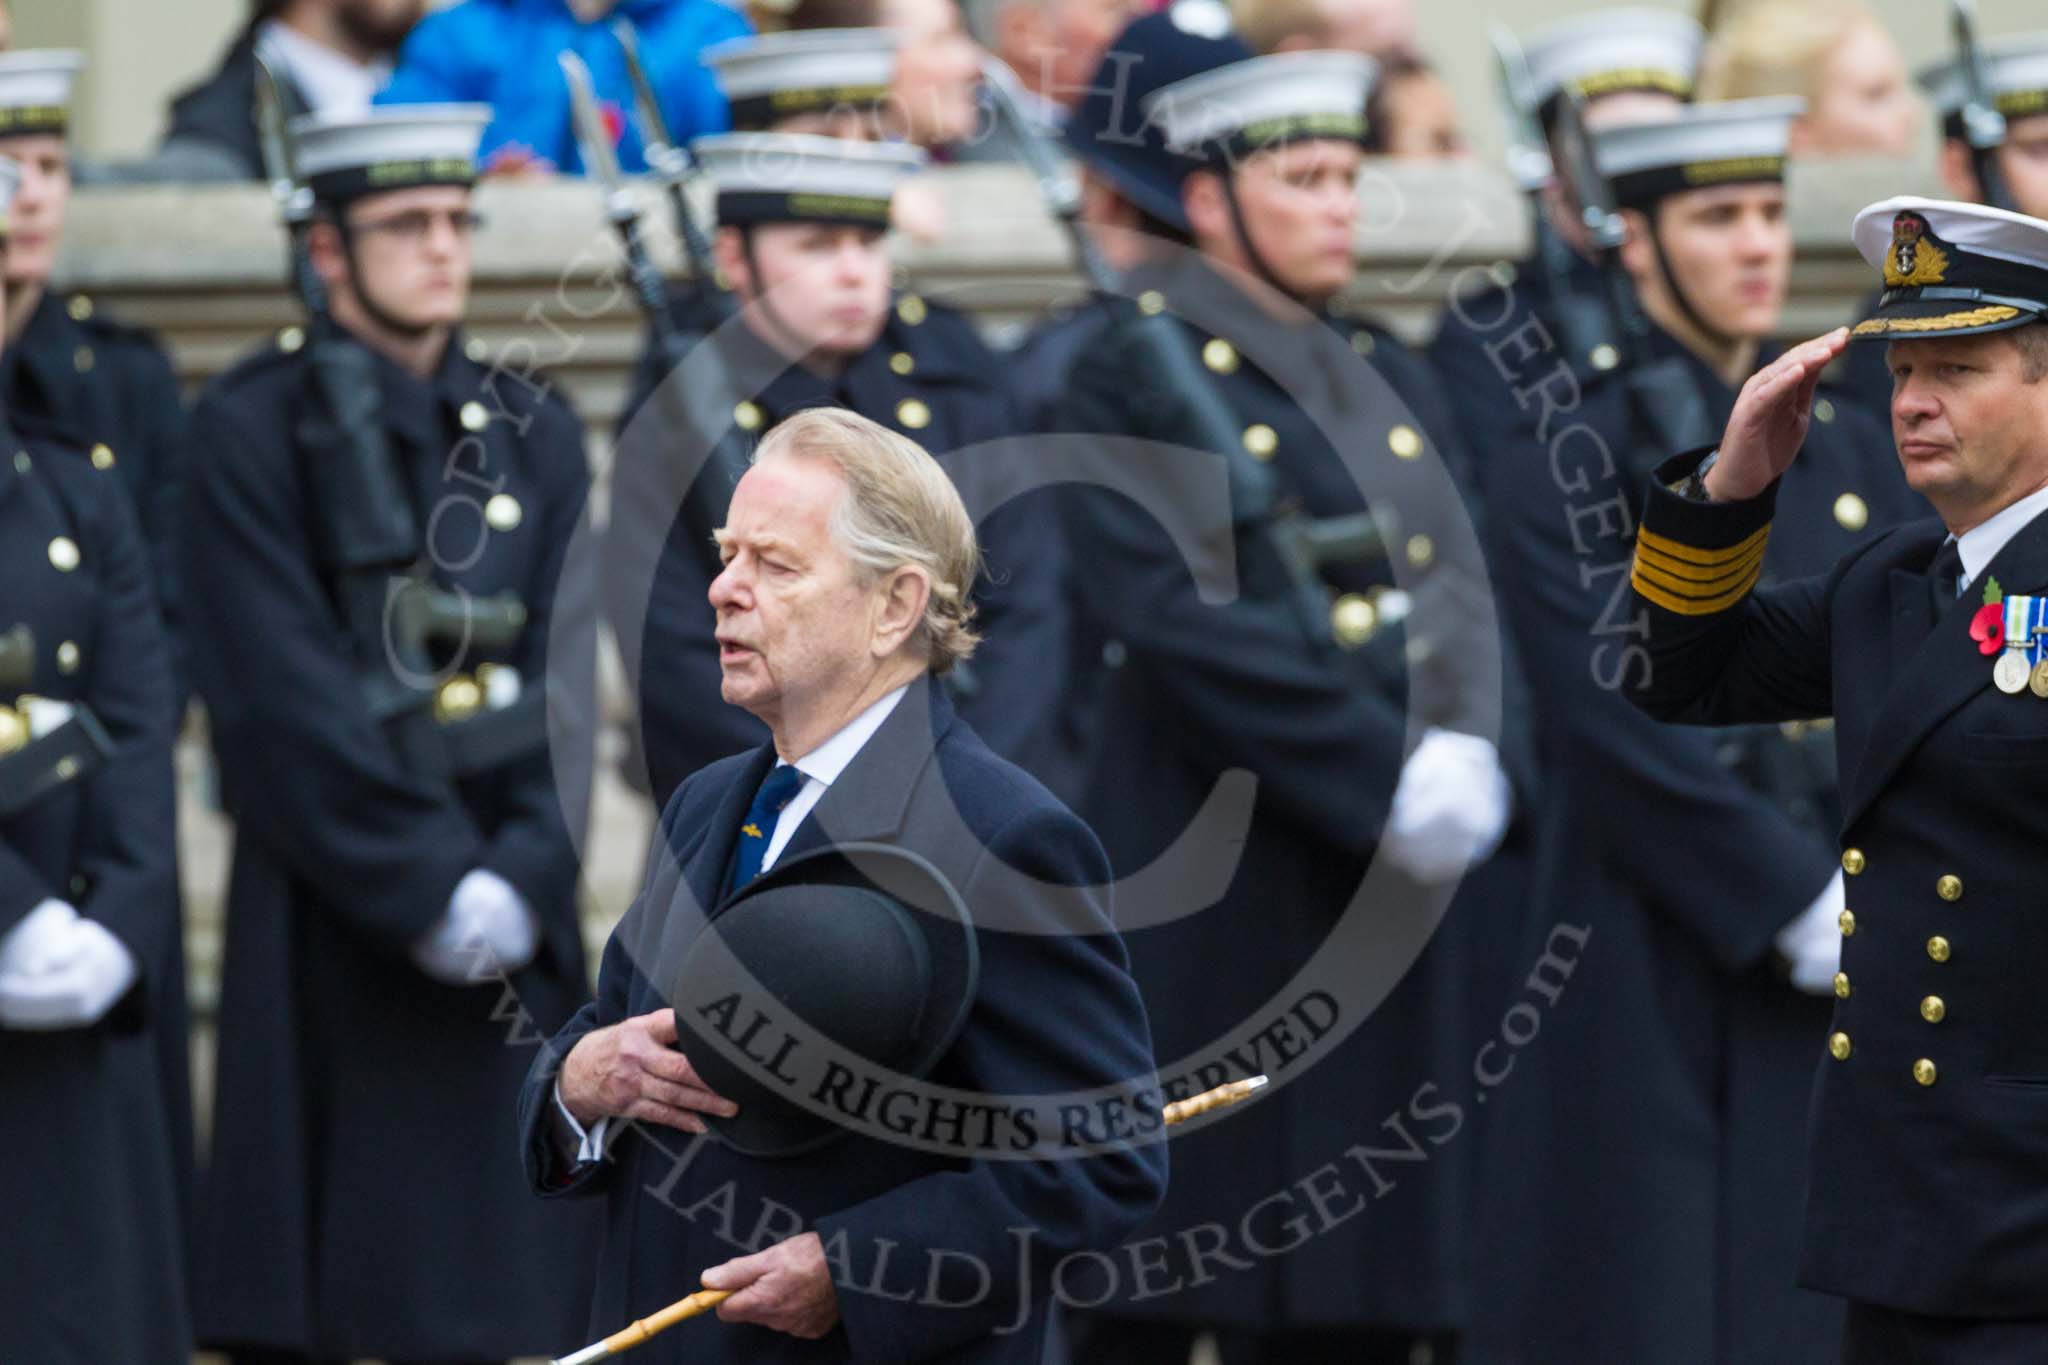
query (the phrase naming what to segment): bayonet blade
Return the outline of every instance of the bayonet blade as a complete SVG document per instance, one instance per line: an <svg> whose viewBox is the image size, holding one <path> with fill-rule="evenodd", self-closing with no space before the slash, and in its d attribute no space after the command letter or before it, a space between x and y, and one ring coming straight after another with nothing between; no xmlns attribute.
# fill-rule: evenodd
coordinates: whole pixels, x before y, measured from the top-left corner
<svg viewBox="0 0 2048 1365"><path fill-rule="evenodd" d="M657 97L643 63L637 30L629 19L620 16L613 23L612 30L621 48L629 78L634 89L636 116L644 142L648 143L650 164L654 163L653 148L674 149L676 145L668 128Z"/></svg>
<svg viewBox="0 0 2048 1365"><path fill-rule="evenodd" d="M1530 103L1529 78L1525 55L1516 36L1502 24L1492 24L1489 35L1496 57L1499 92L1507 137L1506 153L1509 169L1524 193L1534 193L1548 184L1554 176L1554 168L1537 119Z"/></svg>
<svg viewBox="0 0 2048 1365"><path fill-rule="evenodd" d="M1590 137L1584 124L1584 99L1575 92L1567 91L1560 106L1559 133L1571 190L1595 247L1604 252L1618 251L1626 236L1626 229L1613 198L1610 185L1598 169Z"/></svg>
<svg viewBox="0 0 2048 1365"><path fill-rule="evenodd" d="M287 128L287 117L282 85L265 58L259 54L254 59L255 91L255 110L262 161L273 198L287 226L297 228L309 219L311 211L310 196L302 192Z"/></svg>
<svg viewBox="0 0 2048 1365"><path fill-rule="evenodd" d="M624 186L609 128L601 114L588 68L576 53L566 50L558 54L558 62L570 92L573 126L587 175L599 184L610 205L620 195Z"/></svg>

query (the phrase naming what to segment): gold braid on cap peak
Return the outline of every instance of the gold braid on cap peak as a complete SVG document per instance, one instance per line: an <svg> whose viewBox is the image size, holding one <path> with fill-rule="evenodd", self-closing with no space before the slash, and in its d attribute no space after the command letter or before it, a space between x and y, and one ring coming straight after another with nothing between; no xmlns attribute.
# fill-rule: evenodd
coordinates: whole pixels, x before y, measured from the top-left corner
<svg viewBox="0 0 2048 1365"><path fill-rule="evenodd" d="M2005 305L1989 305L1979 308L1924 318L1872 318L1859 323L1854 327L1853 336L1888 335L1902 333L1921 333L1978 327L2008 321L2021 315L2021 309Z"/></svg>

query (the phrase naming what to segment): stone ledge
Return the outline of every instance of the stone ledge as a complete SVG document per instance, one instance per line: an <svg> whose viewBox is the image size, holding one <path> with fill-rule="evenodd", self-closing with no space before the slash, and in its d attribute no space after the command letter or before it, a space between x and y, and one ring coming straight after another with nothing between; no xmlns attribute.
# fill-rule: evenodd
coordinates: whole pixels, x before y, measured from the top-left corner
<svg viewBox="0 0 2048 1365"><path fill-rule="evenodd" d="M83 187L76 196L63 275L68 288L89 291L115 313L163 334L186 381L199 383L298 315L284 288L284 243L267 191L259 187ZM581 182L485 185L478 198L488 226L478 239L472 330L496 350L518 344L558 375L595 429L608 429L621 401L626 374L639 345L640 321L616 273L621 257L591 186ZM1361 185L1360 269L1351 293L1354 302L1409 336L1426 335L1460 271L1520 257L1528 240L1524 204L1503 176L1478 166L1375 163ZM938 244L904 243L899 260L905 282L976 314L993 337L1004 341L1082 290L1062 233L1040 208L1033 180L1018 167L944 167L932 177L950 212L951 228ZM1847 239L1853 211L1883 194L1928 189L1924 183L1899 184L1889 166L1850 163L1800 168L1793 187L1793 220L1801 258L1785 323L1787 334L1810 334L1843 319L1872 285ZM642 186L652 251L665 268L680 268L659 195Z"/></svg>

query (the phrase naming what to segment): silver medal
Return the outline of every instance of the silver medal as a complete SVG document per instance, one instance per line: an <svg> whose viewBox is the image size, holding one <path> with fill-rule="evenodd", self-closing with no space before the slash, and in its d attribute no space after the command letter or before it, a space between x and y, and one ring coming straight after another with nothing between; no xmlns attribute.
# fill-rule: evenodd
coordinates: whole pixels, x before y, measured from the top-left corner
<svg viewBox="0 0 2048 1365"><path fill-rule="evenodd" d="M2015 695L2027 689L2032 670L2023 650L2003 650L1994 667L1993 680L1999 690L2009 695Z"/></svg>

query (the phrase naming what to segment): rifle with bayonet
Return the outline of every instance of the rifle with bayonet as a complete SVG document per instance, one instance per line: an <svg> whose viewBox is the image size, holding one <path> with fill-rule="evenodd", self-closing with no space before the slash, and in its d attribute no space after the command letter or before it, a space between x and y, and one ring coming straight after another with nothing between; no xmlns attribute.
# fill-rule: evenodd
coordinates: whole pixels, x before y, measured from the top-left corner
<svg viewBox="0 0 2048 1365"><path fill-rule="evenodd" d="M640 232L638 210L619 167L607 127L599 111L588 69L576 53L565 51L557 55L571 98L572 120L587 174L600 186L605 214L620 241L632 293L646 315L662 376L672 375L688 356L726 381L705 386L722 395L737 391L722 354L715 350L700 357L676 324L669 307L665 280L649 255ZM657 382L653 392L671 433L689 438L707 451L705 462L682 495L681 519L709 577L715 577L723 568L712 534L723 525L733 489L744 470L744 461L729 446L724 428L730 406L708 407L704 413L692 412L688 396L675 383ZM686 202L678 210L687 216Z"/></svg>
<svg viewBox="0 0 2048 1365"><path fill-rule="evenodd" d="M1628 232L1606 177L1598 170L1583 119L1583 98L1568 90L1559 107L1560 146L1600 272L1604 301L1621 350L1620 361L1635 431L1648 436L1627 453L1629 467L1639 481L1650 479L1656 468L1675 455L1713 443L1721 433L1708 414L1705 397L1684 357L1675 353L1657 355L1654 325L1644 311L1620 255Z"/></svg>
<svg viewBox="0 0 2048 1365"><path fill-rule="evenodd" d="M112 753L112 742L102 724L84 703L57 702L25 695L35 676L35 637L29 625L18 624L0 636L0 696L15 696L13 703L0 703L0 821L11 820L66 784L83 779L99 768Z"/></svg>
<svg viewBox="0 0 2048 1365"><path fill-rule="evenodd" d="M673 138L641 58L637 30L629 19L619 16L612 25L634 91L636 119L640 128L647 163L670 205L675 230L690 266L693 285L701 291L718 321L722 322L734 312L734 301L720 283L709 240L699 226L689 204L687 188L697 169L689 150Z"/></svg>
<svg viewBox="0 0 2048 1365"><path fill-rule="evenodd" d="M2006 122L1991 93L1980 47L1976 39L1974 0L1951 0L1951 18L1964 90L1964 103L1959 115L1979 186L1980 199L1985 205L2008 210L2016 209L1997 158L2008 137Z"/></svg>
<svg viewBox="0 0 2048 1365"><path fill-rule="evenodd" d="M506 707L488 710L460 706L461 718L436 717L436 647L509 649L526 625L525 607L511 594L484 601L434 585L421 571L422 543L409 492L385 436L381 394L373 356L334 321L324 283L312 266L307 237L317 214L312 193L297 176L281 85L261 56L256 60L255 109L267 179L288 235L288 273L307 317L306 366L314 402L294 433L315 514L316 553L351 642L368 710L386 734L403 769L419 777L441 781L483 772L540 751L546 744L544 693L533 688Z"/></svg>
<svg viewBox="0 0 2048 1365"><path fill-rule="evenodd" d="M1544 273L1562 351L1573 364L1602 372L1613 369L1621 359L1610 317L1600 298L1589 295L1576 279L1580 257L1552 222L1545 198L1558 179L1542 124L1531 94L1531 80L1521 44L1506 27L1496 24L1489 32L1495 53L1501 110L1506 127L1509 169L1529 203L1536 258Z"/></svg>
<svg viewBox="0 0 2048 1365"><path fill-rule="evenodd" d="M1245 452L1238 422L1212 384L1183 330L1154 297L1141 295L1136 310L1121 323L1131 343L1126 352L1138 367L1141 385L1174 396L1181 428L1178 443L1214 452L1225 461L1234 524L1240 549L1240 571L1253 593L1285 594L1312 646L1333 645L1330 592L1320 572L1326 566L1377 559L1384 553L1381 531L1369 512L1315 520L1284 503L1275 473ZM1068 235L1077 265L1092 290L1103 296L1121 292L1121 279L1101 255L1080 219L1080 191L1069 168L1023 112L1016 95L1016 77L1007 66L991 56L983 60L983 82L997 118L1009 126L1036 180L1046 206Z"/></svg>
<svg viewBox="0 0 2048 1365"><path fill-rule="evenodd" d="M1583 124L1581 99L1568 93L1560 110L1561 143L1600 263L1617 334L1624 339L1623 381L1635 440L1621 455L1639 490L1648 486L1658 468L1673 457L1717 442L1722 432L1709 413L1706 397L1686 359L1675 353L1656 355L1650 341L1655 332L1618 257L1627 232L1606 179L1598 171ZM1760 725L1731 728L1718 734L1715 751L1717 762L1803 827L1823 831L1838 807L1832 730L1825 728Z"/></svg>

